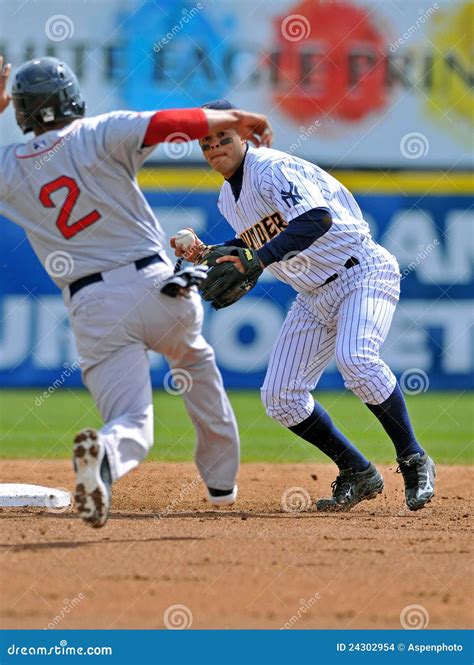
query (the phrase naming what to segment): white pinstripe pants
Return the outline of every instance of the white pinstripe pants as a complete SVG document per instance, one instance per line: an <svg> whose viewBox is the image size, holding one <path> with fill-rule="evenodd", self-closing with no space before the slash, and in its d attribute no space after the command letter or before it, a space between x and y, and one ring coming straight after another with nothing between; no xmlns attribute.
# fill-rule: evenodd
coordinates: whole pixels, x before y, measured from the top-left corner
<svg viewBox="0 0 474 665"><path fill-rule="evenodd" d="M390 396L396 386L396 377L379 356L380 348L387 336L399 296L400 275L396 263L390 261L374 268L358 266L343 272L338 279L310 293L299 294L287 316L272 352L265 380L261 390L262 400L268 415L287 427L295 425L306 419L314 410L314 401L311 392L316 386L324 370L333 357L348 389L352 390L363 402L370 404L380 404Z"/></svg>

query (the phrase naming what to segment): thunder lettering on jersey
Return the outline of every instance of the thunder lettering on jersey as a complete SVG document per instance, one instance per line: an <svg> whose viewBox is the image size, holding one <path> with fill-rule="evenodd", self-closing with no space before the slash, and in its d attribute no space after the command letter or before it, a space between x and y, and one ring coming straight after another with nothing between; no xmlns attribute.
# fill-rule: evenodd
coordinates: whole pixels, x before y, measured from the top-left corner
<svg viewBox="0 0 474 665"><path fill-rule="evenodd" d="M26 142L0 147L0 213L25 229L32 247L51 277L60 288L83 276L116 268L157 252L171 264L163 250L164 234L136 181L136 173L155 146L142 148L143 139L154 112L139 113L124 111L117 111L108 114L76 120L62 129L47 132ZM67 257L67 271L50 271L49 265L53 256Z"/></svg>
<svg viewBox="0 0 474 665"><path fill-rule="evenodd" d="M236 201L229 182L225 182L221 190L218 202L219 209L239 237L250 247L258 249L281 232L298 216L315 208L328 208L333 220L331 228L304 251L289 259L271 264L267 269L279 279L289 284L299 292L311 291L343 267L348 259L355 256L362 264L370 258L364 240L370 240L370 230L353 196L339 181L317 166L304 160L273 149L249 147L245 158L241 191Z"/></svg>
<svg viewBox="0 0 474 665"><path fill-rule="evenodd" d="M280 233L280 232L289 225L282 217L278 211L270 215L264 217L247 230L240 234L240 238L250 247L254 249L258 249Z"/></svg>

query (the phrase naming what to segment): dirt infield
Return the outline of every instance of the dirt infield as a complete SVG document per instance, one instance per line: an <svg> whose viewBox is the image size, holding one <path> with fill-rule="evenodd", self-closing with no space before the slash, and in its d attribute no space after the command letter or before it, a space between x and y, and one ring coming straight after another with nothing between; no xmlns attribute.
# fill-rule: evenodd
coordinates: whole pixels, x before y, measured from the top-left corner
<svg viewBox="0 0 474 665"><path fill-rule="evenodd" d="M351 513L328 516L312 512L284 513L279 504L285 491L287 506L305 496L302 487L314 498L326 495L335 470L329 466L246 464L240 469L240 499L233 509L210 510L192 464L147 463L114 486L113 511L107 527L97 531L84 526L72 511L54 513L1 509L0 623L2 628L160 628L173 623L200 628L400 628L400 620L441 628L470 628L469 591L472 579L469 567L470 483L473 477L468 467L439 467L439 486L436 499L424 510L413 514L403 509L402 480L393 467L385 467L386 492L376 500L359 505ZM21 461L0 461L0 478L5 482L28 482L72 489L73 479L70 464L62 461Z"/></svg>

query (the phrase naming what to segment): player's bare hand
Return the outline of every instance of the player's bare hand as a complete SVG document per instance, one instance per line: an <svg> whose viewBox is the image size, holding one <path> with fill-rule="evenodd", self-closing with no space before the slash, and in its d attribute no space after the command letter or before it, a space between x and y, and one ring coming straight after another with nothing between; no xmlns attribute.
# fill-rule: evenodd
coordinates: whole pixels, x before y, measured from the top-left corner
<svg viewBox="0 0 474 665"><path fill-rule="evenodd" d="M239 257L229 255L220 258L216 260L217 265L218 264L226 262L232 262L239 272L243 273L245 272L241 261Z"/></svg>
<svg viewBox="0 0 474 665"><path fill-rule="evenodd" d="M245 270L241 261L239 257L230 255L228 255L220 258L216 260L217 265L218 264L226 262L232 262L239 272L245 274ZM263 269L264 265L260 262L260 263Z"/></svg>
<svg viewBox="0 0 474 665"><path fill-rule="evenodd" d="M174 252L176 257L180 258L184 255L185 251L185 250L181 248L176 246L176 239L173 235L170 240L170 246L175 250Z"/></svg>
<svg viewBox="0 0 474 665"><path fill-rule="evenodd" d="M191 227L187 227L171 237L170 242L171 247L175 250L175 256L179 258L184 257L187 261L194 262L198 261L202 256L207 247L200 239Z"/></svg>
<svg viewBox="0 0 474 665"><path fill-rule="evenodd" d="M249 140L257 147L263 146L266 147L271 147L273 140L273 130L266 116L264 115L239 110L234 112L237 114L237 122L234 127L240 136L244 139Z"/></svg>
<svg viewBox="0 0 474 665"><path fill-rule="evenodd" d="M6 88L9 78L11 71L11 64L8 63L4 65L4 60L3 56L0 56L0 113L2 113L8 106L11 100L11 96L7 92Z"/></svg>

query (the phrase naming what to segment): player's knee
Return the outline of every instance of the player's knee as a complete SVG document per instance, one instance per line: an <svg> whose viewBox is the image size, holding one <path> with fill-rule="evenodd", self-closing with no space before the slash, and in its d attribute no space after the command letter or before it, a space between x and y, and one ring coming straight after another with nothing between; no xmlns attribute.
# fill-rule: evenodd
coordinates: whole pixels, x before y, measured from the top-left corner
<svg viewBox="0 0 474 665"><path fill-rule="evenodd" d="M380 403L389 397L395 387L396 379L388 366L379 358L370 359L364 358L355 358L355 362L338 364L338 367L344 380L345 387L350 390L365 403L376 404Z"/></svg>
<svg viewBox="0 0 474 665"><path fill-rule="evenodd" d="M288 407L285 409L283 402L288 403L288 396L285 394L284 396L275 391L262 388L261 391L261 399L267 415L273 419L279 422L284 418L284 414Z"/></svg>
<svg viewBox="0 0 474 665"><path fill-rule="evenodd" d="M179 350L179 357L172 358L167 356L173 371L183 376L183 382L192 384L192 375L202 370L208 371L209 367L215 365L215 353L212 347L208 344L203 342L201 345L185 347L182 344Z"/></svg>
<svg viewBox="0 0 474 665"><path fill-rule="evenodd" d="M285 390L278 393L262 388L261 391L261 399L267 415L285 427L290 427L301 422L310 415L314 407L314 403L311 397L310 393L305 393L298 391L291 391Z"/></svg>
<svg viewBox="0 0 474 665"><path fill-rule="evenodd" d="M351 382L370 375L380 361L378 357L373 357L360 354L349 353L342 351L336 351L335 359L337 367L345 381Z"/></svg>

